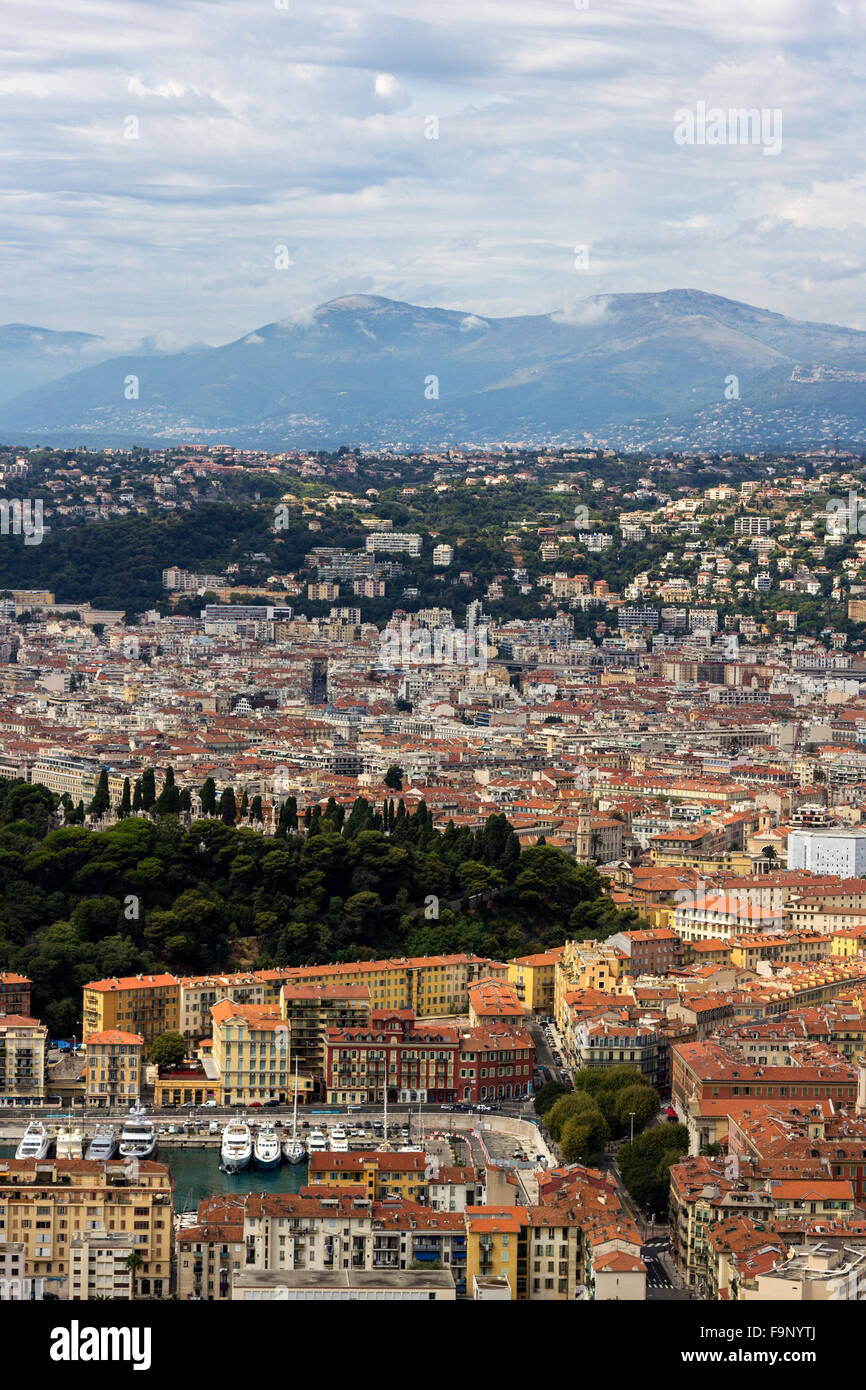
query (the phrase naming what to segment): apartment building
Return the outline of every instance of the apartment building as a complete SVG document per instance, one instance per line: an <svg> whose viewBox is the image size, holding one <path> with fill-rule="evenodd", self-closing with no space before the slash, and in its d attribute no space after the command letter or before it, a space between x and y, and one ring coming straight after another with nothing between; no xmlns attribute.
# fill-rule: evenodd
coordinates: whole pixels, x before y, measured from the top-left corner
<svg viewBox="0 0 866 1390"><path fill-rule="evenodd" d="M29 1016L31 1011L31 982L28 977L9 971L0 971L0 1014L13 1014Z"/></svg>
<svg viewBox="0 0 866 1390"><path fill-rule="evenodd" d="M482 981L469 990L469 1019L470 1027L504 1024L511 1026L519 1026L523 1023L524 1011L515 990L503 981Z"/></svg>
<svg viewBox="0 0 866 1390"><path fill-rule="evenodd" d="M218 1082L223 1104L236 1105L277 1100L284 1102L294 1095L293 1063L290 1054L289 1031L276 1006L238 1005L225 998L212 1007L212 1062L214 1078ZM307 1089L312 1089L312 1078L304 1078Z"/></svg>
<svg viewBox="0 0 866 1390"><path fill-rule="evenodd" d="M365 548L367 553L382 552L392 554L405 553L413 557L418 557L421 553L421 536L413 533L374 531L366 537Z"/></svg>
<svg viewBox="0 0 866 1390"><path fill-rule="evenodd" d="M579 1069L625 1065L636 1067L653 1086L659 1084L659 1062L660 1056L659 1037L655 1027L622 1021L612 1021L605 1018L578 1024L572 1030L573 1043L572 1060Z"/></svg>
<svg viewBox="0 0 866 1390"><path fill-rule="evenodd" d="M369 1028L328 1031L325 1041L325 1079L330 1103L382 1103L387 1087L388 1099L405 1103L465 1100L469 1102L531 1094L534 1051L532 1040L524 1030L502 1025L464 1029L416 1022L411 1010L373 1011Z"/></svg>
<svg viewBox="0 0 866 1390"><path fill-rule="evenodd" d="M31 772L31 781L42 785L62 796L67 794L75 804L84 799L86 805L94 796L101 768L97 759L77 758L70 755L48 752L39 755L33 764Z"/></svg>
<svg viewBox="0 0 866 1390"><path fill-rule="evenodd" d="M328 1030L362 1028L369 1026L371 1012L370 991L368 985L334 984L312 985L288 984L280 988L280 1015L288 1027L293 1064L296 1059L301 1070L323 1078L325 1071L325 1040Z"/></svg>
<svg viewBox="0 0 866 1390"><path fill-rule="evenodd" d="M557 1025L563 1032L567 1024L568 1012L566 993L589 989L612 995L623 992L628 958L625 953L608 943L591 940L583 942L566 941L555 969L554 990L554 1013Z"/></svg>
<svg viewBox="0 0 866 1390"><path fill-rule="evenodd" d="M729 1119L756 1104L768 1104L775 1100L792 1100L803 1103L831 1100L835 1106L852 1106L857 1096L857 1070L829 1049L809 1042L790 1042L784 1064L776 1065L767 1060L749 1061L733 1042L724 1043L706 1039L678 1044L672 1049L672 1096L675 1107L689 1129L694 1151L726 1138Z"/></svg>
<svg viewBox="0 0 866 1390"><path fill-rule="evenodd" d="M0 1101L28 1100L32 1103L41 1103L45 1096L46 1056L48 1037L48 1028L32 1017L13 1014L0 1015Z"/></svg>
<svg viewBox="0 0 866 1390"><path fill-rule="evenodd" d="M170 974L154 975L141 975L108 979L88 983L83 990L83 1029L86 1034L99 1034L111 1031L120 1031L140 1034L145 1047L149 1047L158 1036L167 1031L180 1032L180 981Z"/></svg>
<svg viewBox="0 0 866 1390"><path fill-rule="evenodd" d="M59 1280L67 1287L76 1261L80 1288L84 1256L80 1250L73 1259L72 1248L75 1238L90 1233L117 1233L132 1241L143 1262L136 1277L136 1297L161 1297L169 1293L172 1245L172 1178L166 1165L148 1161L139 1161L134 1177L126 1163L46 1159L41 1161L0 1159L0 1224L5 1241L25 1246L23 1276Z"/></svg>
<svg viewBox="0 0 866 1390"><path fill-rule="evenodd" d="M306 1187L301 1193L248 1194L230 1208L225 1198L205 1198L199 1205L198 1224L178 1236L178 1294L181 1299L194 1297L227 1298L236 1285L251 1275L388 1275L399 1280L424 1266L449 1270L459 1291L465 1289L466 1235L463 1213L437 1212L415 1201L394 1197L378 1202L360 1187L322 1185Z"/></svg>
<svg viewBox="0 0 866 1390"><path fill-rule="evenodd" d="M526 1011L552 1017L554 1006L555 980L556 967L562 956L563 948L557 948L547 952L514 958L508 962L507 982L512 986Z"/></svg>
<svg viewBox="0 0 866 1390"><path fill-rule="evenodd" d="M491 977L507 978L507 964L468 954L450 955L330 964L312 967L296 967L281 972L282 983L294 985L317 985L330 984L363 985L368 987L372 1009L411 1009L417 1017L448 1015L467 1011L469 987L480 979Z"/></svg>
<svg viewBox="0 0 866 1390"><path fill-rule="evenodd" d="M128 1262L137 1247L133 1232L90 1229L74 1234L69 1244L69 1267L66 1297L71 1300L130 1300L134 1298L136 1281Z"/></svg>
<svg viewBox="0 0 866 1390"><path fill-rule="evenodd" d="M211 1035L211 1007L225 998L237 1004L245 1004L261 1007L275 1002L276 992L271 982L263 978L261 973L244 972L234 974L181 977L179 981L180 991L180 1031L188 1041L196 1042Z"/></svg>
<svg viewBox="0 0 866 1390"><path fill-rule="evenodd" d="M413 1152L403 1153L374 1150L345 1153L314 1152L309 1155L308 1181L310 1186L344 1187L361 1187L370 1199L376 1201L397 1197L413 1201L425 1201L427 1197L426 1154Z"/></svg>
<svg viewBox="0 0 866 1390"><path fill-rule="evenodd" d="M608 944L628 957L627 973L636 978L645 975L665 975L682 965L682 940L675 932L667 928L633 930L617 933L607 938Z"/></svg>
<svg viewBox="0 0 866 1390"><path fill-rule="evenodd" d="M86 1035L84 1041L86 1052L85 1101L89 1108L108 1109L114 1106L132 1106L139 1101L143 1077L143 1038L138 1034L111 1030L106 1032Z"/></svg>

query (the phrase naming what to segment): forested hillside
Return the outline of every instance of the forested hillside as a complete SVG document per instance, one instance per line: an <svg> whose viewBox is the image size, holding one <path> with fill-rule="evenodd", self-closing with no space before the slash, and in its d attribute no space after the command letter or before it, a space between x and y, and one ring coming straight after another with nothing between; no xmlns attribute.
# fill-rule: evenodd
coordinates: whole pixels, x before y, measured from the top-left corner
<svg viewBox="0 0 866 1390"><path fill-rule="evenodd" d="M34 980L33 1007L55 1034L70 1034L80 1017L82 985L90 979L160 969L192 973L250 962L260 967L463 950L499 957L551 947L570 937L604 936L638 921L636 912L621 913L604 894L605 881L594 867L577 865L565 852L542 843L523 849L505 816L492 816L475 834L467 828L434 829L424 804L411 816L400 801L376 809L360 797L347 816L334 801L301 821L284 814L276 837L208 818L185 827L176 814L128 817L99 833L76 824L51 829L56 797L43 787L0 781L0 967L18 970Z"/></svg>

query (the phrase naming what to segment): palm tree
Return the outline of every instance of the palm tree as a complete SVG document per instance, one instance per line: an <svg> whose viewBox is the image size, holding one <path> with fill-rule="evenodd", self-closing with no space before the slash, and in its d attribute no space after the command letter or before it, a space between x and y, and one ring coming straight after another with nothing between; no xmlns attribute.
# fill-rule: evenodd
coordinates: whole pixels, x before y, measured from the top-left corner
<svg viewBox="0 0 866 1390"><path fill-rule="evenodd" d="M126 1266L132 1275L132 1296L135 1300L136 1290L136 1277L144 1262L142 1255L138 1250L132 1250L126 1259Z"/></svg>

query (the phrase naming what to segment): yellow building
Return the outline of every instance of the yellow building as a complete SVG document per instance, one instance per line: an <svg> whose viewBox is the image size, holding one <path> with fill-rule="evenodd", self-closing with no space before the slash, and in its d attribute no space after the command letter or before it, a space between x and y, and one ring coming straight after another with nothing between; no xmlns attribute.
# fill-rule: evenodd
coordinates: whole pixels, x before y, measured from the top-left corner
<svg viewBox="0 0 866 1390"><path fill-rule="evenodd" d="M389 1197L400 1197L414 1201L423 1201L427 1199L426 1157L425 1153L401 1153L375 1150L350 1153L316 1152L310 1154L309 1161L308 1183L312 1186L321 1185L329 1187L363 1187L367 1197L374 1202Z"/></svg>
<svg viewBox="0 0 866 1390"><path fill-rule="evenodd" d="M262 1007L274 1004L278 1001L278 986L257 972L183 977L179 980L180 990L180 1031L187 1040L197 1042L211 1034L211 1007L221 1000L228 999L235 1003Z"/></svg>
<svg viewBox="0 0 866 1390"><path fill-rule="evenodd" d="M468 1009L468 989L480 978L507 978L507 964L467 954L448 955L359 962L292 969L283 972L284 983L295 985L345 984L364 985L369 988L372 1009L412 1009L417 1018L463 1013Z"/></svg>
<svg viewBox="0 0 866 1390"><path fill-rule="evenodd" d="M691 853L688 849L660 848L651 848L649 857L652 864L661 868L670 868L693 869L703 874L728 873L743 876L751 874L752 868L752 856L743 850L731 850L715 854Z"/></svg>
<svg viewBox="0 0 866 1390"><path fill-rule="evenodd" d="M87 1035L84 1040L86 1051L86 1070L85 1099L88 1106L96 1108L110 1108L116 1105L131 1106L139 1101L142 1078L142 1054L143 1040L140 1034L112 1030L106 1032Z"/></svg>
<svg viewBox="0 0 866 1390"><path fill-rule="evenodd" d="M552 1016L554 1008L555 980L556 966L562 956L563 947L547 952L512 959L508 963L508 983L513 986L524 1008L531 1012Z"/></svg>
<svg viewBox="0 0 866 1390"><path fill-rule="evenodd" d="M847 957L857 956L863 948L863 944L866 940L866 926L855 926L857 927L843 928L834 930L830 938L830 952L832 956Z"/></svg>
<svg viewBox="0 0 866 1390"><path fill-rule="evenodd" d="M824 934L813 932L794 933L764 933L756 936L732 938L729 943L729 957L731 964L739 968L754 971L759 961L766 960L781 965L827 959L831 954L831 943Z"/></svg>
<svg viewBox="0 0 866 1390"><path fill-rule="evenodd" d="M569 1015L565 997L567 993L582 989L592 989L610 995L623 993L630 964L629 956L606 942L586 941L567 941L562 949L561 957L555 967L554 998L554 1014L557 1025L563 1032L567 1027Z"/></svg>
<svg viewBox="0 0 866 1390"><path fill-rule="evenodd" d="M146 1048L163 1032L180 1032L180 982L171 975L143 975L107 979L86 984L83 991L83 1028L85 1033L96 1034L112 1031L135 1032L142 1036Z"/></svg>
<svg viewBox="0 0 866 1390"><path fill-rule="evenodd" d="M507 1278L512 1299L525 1298L527 1290L527 1210L517 1206L484 1206L468 1208L465 1216L467 1243L466 1288L472 1297L475 1279Z"/></svg>
<svg viewBox="0 0 866 1390"><path fill-rule="evenodd" d="M25 1099L35 1103L41 1102L45 1095L45 1070L48 1029L36 1019L24 1015L0 1014L0 1100Z"/></svg>
<svg viewBox="0 0 866 1390"><path fill-rule="evenodd" d="M12 1160L0 1162L0 1221L4 1241L23 1245L24 1262L23 1277L42 1277L65 1298L73 1260L72 1245L85 1232L117 1233L129 1237L143 1261L136 1278L136 1297L167 1296L170 1285L172 1242L172 1179L168 1168L162 1164L140 1160L133 1177L124 1160L105 1163L79 1160ZM77 1258L80 1279L81 1258Z"/></svg>
<svg viewBox="0 0 866 1390"><path fill-rule="evenodd" d="M212 1063L221 1086L224 1103L231 1105L278 1100L285 1102L294 1092L293 1064L290 1054L289 1031L276 1006L262 1007L236 1004L229 1000L222 1000L211 1008L212 1028ZM298 1082L303 1081L306 1089L312 1089L312 1078L303 1077Z"/></svg>

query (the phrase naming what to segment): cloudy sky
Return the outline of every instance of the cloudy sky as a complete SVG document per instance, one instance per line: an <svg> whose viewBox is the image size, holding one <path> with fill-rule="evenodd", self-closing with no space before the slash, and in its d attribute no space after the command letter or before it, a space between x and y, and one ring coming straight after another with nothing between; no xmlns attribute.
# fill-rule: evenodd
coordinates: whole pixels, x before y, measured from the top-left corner
<svg viewBox="0 0 866 1390"><path fill-rule="evenodd" d="M592 294L680 287L705 289L793 315L866 328L866 157L862 132L866 77L866 0L266 0L4 0L4 42L0 46L1 320L92 331L122 342L152 333L161 345L222 341L354 290L493 315L563 309ZM674 137L679 111L697 112L699 102L710 109L761 108L781 113L781 149L773 155L760 144L681 144Z"/></svg>

